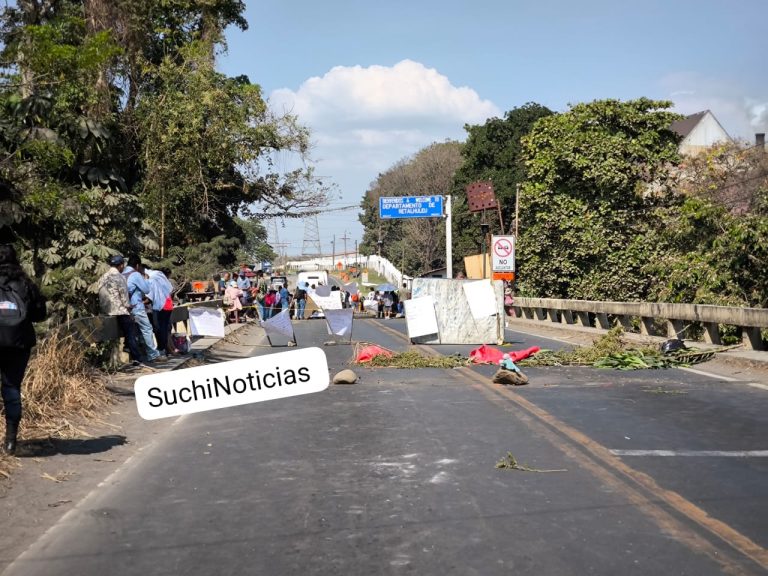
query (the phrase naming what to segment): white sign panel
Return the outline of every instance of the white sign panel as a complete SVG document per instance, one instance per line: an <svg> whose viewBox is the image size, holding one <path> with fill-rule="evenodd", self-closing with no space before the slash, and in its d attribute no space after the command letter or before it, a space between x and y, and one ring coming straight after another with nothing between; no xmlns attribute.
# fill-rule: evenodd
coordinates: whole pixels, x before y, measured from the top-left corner
<svg viewBox="0 0 768 576"><path fill-rule="evenodd" d="M225 336L224 322L224 317L219 309L199 307L190 307L189 310L190 331L193 336L208 336L222 338Z"/></svg>
<svg viewBox="0 0 768 576"><path fill-rule="evenodd" d="M493 272L515 272L515 238L513 235L505 236L496 236L492 236L491 249L492 260L491 267Z"/></svg>
<svg viewBox="0 0 768 576"><path fill-rule="evenodd" d="M317 306L323 310L334 310L342 309L341 292L339 291L331 291L328 296L322 296L317 293L309 296Z"/></svg>
<svg viewBox="0 0 768 576"><path fill-rule="evenodd" d="M289 314L289 310L284 310L276 315L265 321L261 321L261 325L264 329L267 335L281 335L289 338L293 338L293 329Z"/></svg>
<svg viewBox="0 0 768 576"><path fill-rule="evenodd" d="M409 338L414 338L438 333L438 327L433 296L424 296L404 301L405 313L407 327Z"/></svg>
<svg viewBox="0 0 768 576"><path fill-rule="evenodd" d="M494 290L490 280L481 280L479 281L463 283L462 287L468 302L470 311L474 319L483 319L497 314L496 300Z"/></svg>
<svg viewBox="0 0 768 576"><path fill-rule="evenodd" d="M354 310L351 308L339 310L329 309L324 311L325 315L325 319L328 325L329 332L337 336L344 336L350 334L352 330L353 318Z"/></svg>

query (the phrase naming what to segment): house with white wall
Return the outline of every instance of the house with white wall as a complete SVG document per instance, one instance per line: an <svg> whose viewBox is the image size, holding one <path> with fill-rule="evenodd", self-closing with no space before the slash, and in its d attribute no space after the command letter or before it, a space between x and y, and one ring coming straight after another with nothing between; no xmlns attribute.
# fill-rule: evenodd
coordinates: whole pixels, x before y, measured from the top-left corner
<svg viewBox="0 0 768 576"><path fill-rule="evenodd" d="M694 155L718 143L732 142L731 138L709 109L688 116L671 124L670 128L683 138L678 147L681 155Z"/></svg>

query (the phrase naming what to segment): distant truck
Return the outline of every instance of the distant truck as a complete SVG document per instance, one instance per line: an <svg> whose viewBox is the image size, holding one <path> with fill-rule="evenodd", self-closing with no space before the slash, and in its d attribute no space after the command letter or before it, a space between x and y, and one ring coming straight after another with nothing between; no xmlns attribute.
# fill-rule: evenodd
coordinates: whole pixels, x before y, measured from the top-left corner
<svg viewBox="0 0 768 576"><path fill-rule="evenodd" d="M299 271L297 278L297 285L302 282L306 282L310 286L314 284L316 286L320 284L329 285L329 280L328 273L323 270L319 271Z"/></svg>

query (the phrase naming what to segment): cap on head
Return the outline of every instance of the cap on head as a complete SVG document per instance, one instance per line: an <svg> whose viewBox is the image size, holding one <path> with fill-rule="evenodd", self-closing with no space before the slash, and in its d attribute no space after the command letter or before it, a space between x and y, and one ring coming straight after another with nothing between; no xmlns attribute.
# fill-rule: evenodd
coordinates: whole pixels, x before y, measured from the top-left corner
<svg viewBox="0 0 768 576"><path fill-rule="evenodd" d="M119 266L125 262L125 258L121 255L120 254L116 254L109 257L108 262L109 265L115 267Z"/></svg>

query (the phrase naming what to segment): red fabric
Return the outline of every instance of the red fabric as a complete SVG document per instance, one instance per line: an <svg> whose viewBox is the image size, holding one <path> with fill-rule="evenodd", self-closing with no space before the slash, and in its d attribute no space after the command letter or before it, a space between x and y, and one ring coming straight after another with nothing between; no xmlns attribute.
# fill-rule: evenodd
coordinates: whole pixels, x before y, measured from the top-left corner
<svg viewBox="0 0 768 576"><path fill-rule="evenodd" d="M173 310L173 302L170 296L168 296L162 308L163 311L168 311Z"/></svg>
<svg viewBox="0 0 768 576"><path fill-rule="evenodd" d="M482 364L485 363L498 364L502 359L504 352L495 348L493 348L484 344L478 348L475 349L470 352L469 357L474 363Z"/></svg>
<svg viewBox="0 0 768 576"><path fill-rule="evenodd" d="M384 355L386 357L391 357L393 356L392 352L375 345L371 345L365 347L360 350L355 360L356 362L361 363L371 361L375 357L380 355Z"/></svg>
<svg viewBox="0 0 768 576"><path fill-rule="evenodd" d="M522 350L518 351L510 351L509 354L510 358L513 362L517 362L527 358L535 354L540 351L540 347L534 346L527 349Z"/></svg>
<svg viewBox="0 0 768 576"><path fill-rule="evenodd" d="M484 363L497 364L503 359L504 351L485 345L470 351L469 358L475 363L482 364ZM517 362L531 356L540 351L540 347L534 346L527 349L518 351L511 351L507 352L510 358L513 362Z"/></svg>

